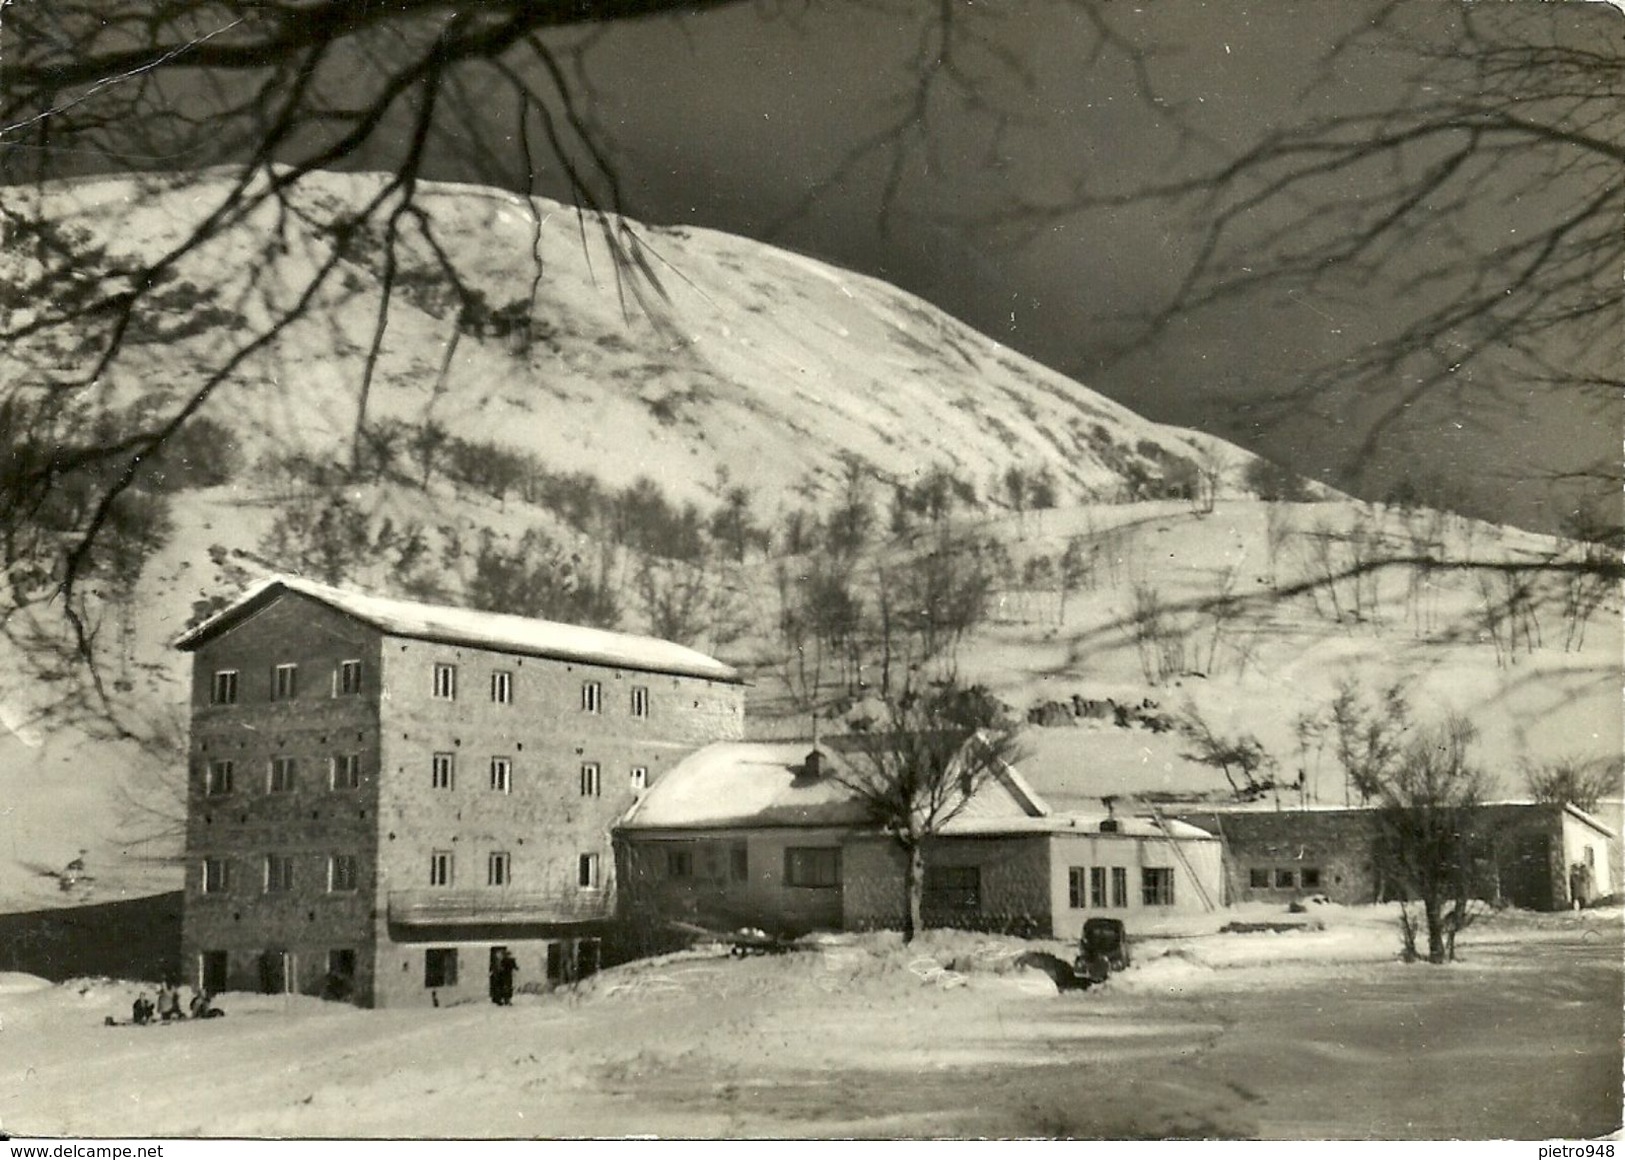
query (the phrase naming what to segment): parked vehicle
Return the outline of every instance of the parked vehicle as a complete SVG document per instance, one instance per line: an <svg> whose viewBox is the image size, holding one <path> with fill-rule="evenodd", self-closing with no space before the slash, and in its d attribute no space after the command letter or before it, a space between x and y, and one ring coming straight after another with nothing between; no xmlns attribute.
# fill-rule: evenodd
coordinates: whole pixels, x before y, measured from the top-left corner
<svg viewBox="0 0 1625 1160"><path fill-rule="evenodd" d="M1096 917L1086 920L1083 926L1075 966L1077 972L1094 983L1105 982L1113 970L1120 971L1126 969L1131 963L1128 937L1123 923L1120 919Z"/></svg>

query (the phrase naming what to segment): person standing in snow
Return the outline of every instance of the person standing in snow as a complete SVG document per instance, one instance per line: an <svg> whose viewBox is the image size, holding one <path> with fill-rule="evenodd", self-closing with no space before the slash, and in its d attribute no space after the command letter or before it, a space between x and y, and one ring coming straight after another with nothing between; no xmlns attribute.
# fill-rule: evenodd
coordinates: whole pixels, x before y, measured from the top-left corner
<svg viewBox="0 0 1625 1160"><path fill-rule="evenodd" d="M165 980L158 990L157 1009L157 1014L160 1020L165 1021L185 1017L180 1002L178 990L169 980Z"/></svg>
<svg viewBox="0 0 1625 1160"><path fill-rule="evenodd" d="M517 962L511 952L504 950L496 959L491 968L490 985L492 1002L498 1005L510 1005L514 990L514 977L518 969Z"/></svg>

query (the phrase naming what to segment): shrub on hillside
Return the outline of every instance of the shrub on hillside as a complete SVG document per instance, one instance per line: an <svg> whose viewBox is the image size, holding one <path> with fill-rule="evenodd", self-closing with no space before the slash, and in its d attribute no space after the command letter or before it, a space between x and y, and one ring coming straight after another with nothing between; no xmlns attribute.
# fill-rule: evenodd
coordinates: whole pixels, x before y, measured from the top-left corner
<svg viewBox="0 0 1625 1160"><path fill-rule="evenodd" d="M1244 483L1259 499L1274 502L1309 502L1313 496L1305 480L1300 476L1269 460L1260 457L1252 460L1244 470Z"/></svg>

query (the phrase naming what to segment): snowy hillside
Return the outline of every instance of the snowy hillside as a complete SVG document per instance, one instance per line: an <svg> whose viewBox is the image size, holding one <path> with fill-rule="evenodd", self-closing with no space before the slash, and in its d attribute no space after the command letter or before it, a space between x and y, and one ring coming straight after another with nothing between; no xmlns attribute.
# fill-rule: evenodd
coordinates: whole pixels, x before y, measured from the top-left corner
<svg viewBox="0 0 1625 1160"><path fill-rule="evenodd" d="M1519 791L1519 762L1618 754L1620 634L1617 593L1577 624L1562 579L1536 567L1575 549L1539 536L1432 513L1387 511L1326 494L1320 503L1262 502L1239 486L1249 455L1209 437L1159 426L1008 350L893 287L759 244L704 231L637 227L650 273L626 282L598 235L581 233L573 210L486 190L440 186L424 194L438 245L504 324L470 324L417 244L392 303L366 414L414 433L437 423L451 436L622 489L647 476L672 499L714 511L726 490L745 487L751 519L774 535L729 568L742 626L737 638L691 642L752 674L752 729L764 736L804 732L777 665L775 568L805 565L784 543L792 512L831 509L854 474L869 486L882 523L889 493L943 469L974 491L948 522L999 551L990 619L960 644L960 671L988 683L1017 709L1074 697L1199 710L1220 729L1256 733L1290 775L1300 767L1325 799L1341 794L1323 741L1299 737L1299 718L1323 708L1348 674L1375 685L1410 678L1419 712L1465 711L1480 725L1483 757L1504 795ZM73 680L0 656L15 678L0 702L0 909L15 909L175 888L174 790L184 777L185 664L168 645L214 601L287 564L265 547L275 524L308 485L276 466L299 454L316 463L348 463L363 364L379 315L364 252L317 295L317 308L231 374L202 413L232 440L230 481L171 493L172 534L141 571L137 598L106 609L107 691L133 738L116 738L84 709L86 691ZM270 274L250 284L242 276L270 232L232 235L181 261L166 311L105 384L110 405L174 401L304 283L327 242L294 216L276 246ZM343 486L343 497L371 519L424 530L417 576L461 600L472 548L486 532L508 546L539 526L591 560L603 545L548 505L452 479L432 455ZM1069 785L1068 799L1136 790L1223 789L1219 775L1184 759L1176 735L1094 721L1044 730L1034 759L1073 768L1112 767L1097 784ZM143 191L118 180L64 186L50 195L53 213L111 246L151 256L222 195L220 180ZM1494 614L1506 590L1459 565L1477 561L1527 565L1533 619L1512 625ZM1315 583L1362 552L1426 557L1440 566L1380 569L1360 585ZM1053 506L1023 512L999 490L1010 468L1053 481ZM372 177L330 176L313 183L326 216L377 191ZM1171 655L1149 657L1131 624L1149 596L1159 603ZM1163 496L1196 468L1221 476L1213 510ZM398 555L378 553L348 579L402 596ZM1061 592L1054 565L1076 543L1088 569ZM93 882L53 877L83 849ZM612 579L629 591L636 561L617 548ZM647 631L637 601L625 595L624 629ZM43 352L0 351L0 374Z"/></svg>

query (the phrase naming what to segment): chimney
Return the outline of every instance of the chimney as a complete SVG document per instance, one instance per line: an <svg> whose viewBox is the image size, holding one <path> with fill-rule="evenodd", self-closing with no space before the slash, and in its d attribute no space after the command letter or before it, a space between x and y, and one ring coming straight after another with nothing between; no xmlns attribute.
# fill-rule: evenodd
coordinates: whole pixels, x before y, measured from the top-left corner
<svg viewBox="0 0 1625 1160"><path fill-rule="evenodd" d="M1119 831L1119 824L1115 816L1115 796L1106 796L1101 799L1109 815L1099 823L1099 833L1115 833Z"/></svg>
<svg viewBox="0 0 1625 1160"><path fill-rule="evenodd" d="M818 747L819 735L819 714L815 711L812 715L812 748L805 758L803 768L803 775L810 780L817 780L821 775L822 755Z"/></svg>

